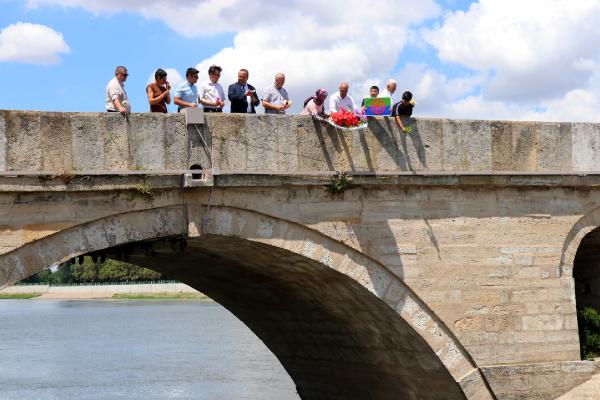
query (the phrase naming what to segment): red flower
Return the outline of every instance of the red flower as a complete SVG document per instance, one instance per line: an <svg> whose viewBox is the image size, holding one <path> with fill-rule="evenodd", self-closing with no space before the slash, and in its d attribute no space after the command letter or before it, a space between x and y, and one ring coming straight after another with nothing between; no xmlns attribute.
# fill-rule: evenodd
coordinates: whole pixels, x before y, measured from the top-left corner
<svg viewBox="0 0 600 400"><path fill-rule="evenodd" d="M361 121L358 115L357 115L351 111L345 110L340 111L331 113L331 120L337 125L343 127L355 127L360 125Z"/></svg>

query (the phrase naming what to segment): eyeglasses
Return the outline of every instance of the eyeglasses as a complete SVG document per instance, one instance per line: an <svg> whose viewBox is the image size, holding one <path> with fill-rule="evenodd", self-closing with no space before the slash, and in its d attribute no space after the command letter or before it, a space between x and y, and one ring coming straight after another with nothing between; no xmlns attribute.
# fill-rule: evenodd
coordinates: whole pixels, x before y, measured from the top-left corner
<svg viewBox="0 0 600 400"><path fill-rule="evenodd" d="M119 73L125 77L128 77L130 75L127 73Z"/></svg>

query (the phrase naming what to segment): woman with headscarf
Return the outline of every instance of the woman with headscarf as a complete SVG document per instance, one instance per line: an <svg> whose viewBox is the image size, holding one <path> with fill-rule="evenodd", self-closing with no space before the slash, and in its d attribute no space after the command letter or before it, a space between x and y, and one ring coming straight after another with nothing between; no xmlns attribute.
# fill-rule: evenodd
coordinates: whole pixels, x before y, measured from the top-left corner
<svg viewBox="0 0 600 400"><path fill-rule="evenodd" d="M324 113L324 103L329 93L324 89L318 89L315 93L315 95L310 97L304 101L304 109L301 115L310 115L319 120L323 120L329 116Z"/></svg>

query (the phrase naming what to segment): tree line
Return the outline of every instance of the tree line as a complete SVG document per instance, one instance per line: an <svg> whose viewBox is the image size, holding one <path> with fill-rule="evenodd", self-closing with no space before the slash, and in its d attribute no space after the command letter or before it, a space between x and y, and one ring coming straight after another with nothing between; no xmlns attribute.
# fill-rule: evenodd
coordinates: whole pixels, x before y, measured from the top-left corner
<svg viewBox="0 0 600 400"><path fill-rule="evenodd" d="M70 284L86 283L122 282L151 281L165 279L161 274L152 270L121 261L109 259L94 262L91 257L85 256L81 262L71 261L61 264L57 268L47 269L40 272L22 281L24 283Z"/></svg>

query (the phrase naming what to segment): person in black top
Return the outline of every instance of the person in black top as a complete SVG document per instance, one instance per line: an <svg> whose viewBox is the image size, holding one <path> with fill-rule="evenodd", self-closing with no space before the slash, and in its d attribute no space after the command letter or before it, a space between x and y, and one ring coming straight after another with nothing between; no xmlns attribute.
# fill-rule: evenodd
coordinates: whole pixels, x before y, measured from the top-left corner
<svg viewBox="0 0 600 400"><path fill-rule="evenodd" d="M397 125L402 132L410 133L412 128L403 126L402 117L409 117L412 115L414 104L411 102L412 98L412 93L409 91L405 91L402 96L402 100L394 105L392 111L392 115L394 118Z"/></svg>

